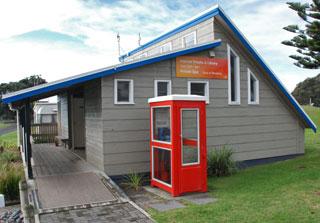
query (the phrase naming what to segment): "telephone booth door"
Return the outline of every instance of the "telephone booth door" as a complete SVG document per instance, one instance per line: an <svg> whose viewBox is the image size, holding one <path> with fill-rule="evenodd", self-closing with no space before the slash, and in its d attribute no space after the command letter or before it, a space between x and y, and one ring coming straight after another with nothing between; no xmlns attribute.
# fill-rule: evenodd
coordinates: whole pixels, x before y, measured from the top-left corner
<svg viewBox="0 0 320 223"><path fill-rule="evenodd" d="M160 187L172 193L172 186L173 182L172 175L172 159L173 155L172 146L172 132L171 130L172 126L171 122L172 110L172 106L167 104L163 105L155 106L151 108L151 156L151 184L154 186Z"/></svg>
<svg viewBox="0 0 320 223"><path fill-rule="evenodd" d="M179 167L179 194L188 192L199 191L207 191L207 174L206 167L207 169L206 150L206 137L205 133L206 125L205 103L200 104L198 103L194 104L189 102L186 103L180 102L177 108L178 112L178 120L180 121L178 150L180 153L181 160Z"/></svg>

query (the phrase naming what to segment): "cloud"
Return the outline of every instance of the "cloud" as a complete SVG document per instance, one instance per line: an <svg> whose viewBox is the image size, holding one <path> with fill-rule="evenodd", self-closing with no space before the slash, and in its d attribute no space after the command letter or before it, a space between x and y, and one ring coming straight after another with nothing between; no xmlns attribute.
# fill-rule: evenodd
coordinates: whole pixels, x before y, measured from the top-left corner
<svg viewBox="0 0 320 223"><path fill-rule="evenodd" d="M107 66L118 62L117 41L116 34L120 32L122 53L138 47L138 32L142 37L142 42L147 42L164 31L174 28L183 21L213 5L215 1L208 0L196 1L162 1L158 0L120 1L104 1L96 0L84 1L70 0L66 1L60 0L51 1L47 0L35 0L25 1L12 0L0 2L0 26L4 28L0 29L0 57L2 61L0 71L0 82L4 82L16 80L32 74L41 74L49 81ZM312 76L316 73L308 70L302 70L293 66L291 61L288 57L295 50L282 45L280 41L290 38L290 34L281 27L298 22L297 16L286 6L285 1L272 0L268 1L248 0L230 0L226 1L220 0L221 4L227 13L234 20L236 24L287 86L291 91L297 82L308 76Z"/></svg>
<svg viewBox="0 0 320 223"><path fill-rule="evenodd" d="M225 1L225 10L235 23L264 59L271 68L290 91L292 91L296 85L298 83L308 77L316 76L320 71L299 68L293 65L293 60L289 58L289 55L296 54L295 49L281 44L282 40L288 40L292 38L293 34L286 31L282 28L291 24L296 24L303 25L303 24L295 12L288 8L285 0L256 1L252 0L238 1L232 0L230 1Z"/></svg>

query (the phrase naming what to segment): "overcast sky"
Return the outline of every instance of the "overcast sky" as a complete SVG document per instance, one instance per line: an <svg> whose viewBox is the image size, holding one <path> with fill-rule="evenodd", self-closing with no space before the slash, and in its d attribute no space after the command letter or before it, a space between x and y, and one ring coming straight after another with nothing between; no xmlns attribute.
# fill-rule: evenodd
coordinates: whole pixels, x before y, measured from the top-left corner
<svg viewBox="0 0 320 223"><path fill-rule="evenodd" d="M68 0L30 0L26 1L9 0L0 2L0 83L18 80L33 74L41 74L48 82L110 65L118 62L117 44L116 33L120 32L122 53L138 47L138 34L140 31L142 38L142 43L146 42L164 31L175 27L183 21L214 5L218 1L204 0L162 1L158 0L122 1L92 0L88 1ZM293 90L296 84L308 77L314 76L320 71L314 70L308 70L295 67L288 55L292 54L294 50L281 44L282 40L290 39L293 35L282 29L286 25L299 23L300 21L295 13L286 6L286 0L219 0L220 5L275 72L289 90Z"/></svg>

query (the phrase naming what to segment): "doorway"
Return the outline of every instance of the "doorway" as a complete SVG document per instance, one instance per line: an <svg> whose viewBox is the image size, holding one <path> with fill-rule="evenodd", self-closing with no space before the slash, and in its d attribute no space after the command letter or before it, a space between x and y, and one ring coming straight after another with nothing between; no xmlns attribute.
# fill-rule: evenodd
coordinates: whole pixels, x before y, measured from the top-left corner
<svg viewBox="0 0 320 223"><path fill-rule="evenodd" d="M85 159L85 129L85 110L83 92L81 91L82 92L73 93L71 99L72 102L71 105L72 132L72 150L77 154L83 158Z"/></svg>

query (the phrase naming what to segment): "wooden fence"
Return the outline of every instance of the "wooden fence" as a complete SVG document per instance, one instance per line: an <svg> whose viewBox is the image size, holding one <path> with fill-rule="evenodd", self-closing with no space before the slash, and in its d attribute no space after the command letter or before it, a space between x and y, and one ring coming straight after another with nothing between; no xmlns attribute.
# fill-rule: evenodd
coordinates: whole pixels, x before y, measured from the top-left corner
<svg viewBox="0 0 320 223"><path fill-rule="evenodd" d="M31 127L31 135L35 144L44 143L54 143L55 141L55 136L59 135L58 134L58 128L56 123L42 123L40 124L32 124Z"/></svg>

